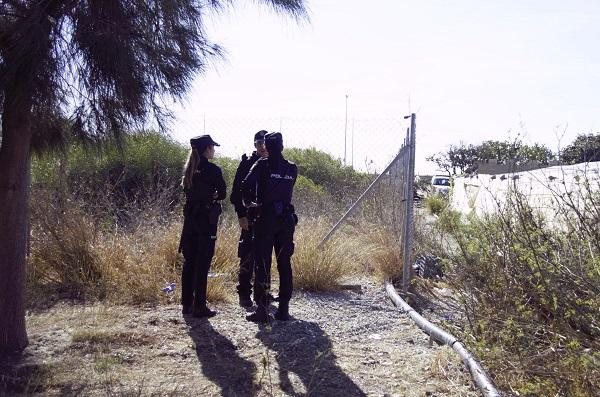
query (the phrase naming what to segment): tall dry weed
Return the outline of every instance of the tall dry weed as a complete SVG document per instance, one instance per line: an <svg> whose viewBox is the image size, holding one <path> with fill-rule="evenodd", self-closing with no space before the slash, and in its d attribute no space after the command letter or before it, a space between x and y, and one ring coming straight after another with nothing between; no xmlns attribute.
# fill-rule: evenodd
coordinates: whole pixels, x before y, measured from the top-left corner
<svg viewBox="0 0 600 397"><path fill-rule="evenodd" d="M400 242L396 238L394 233L386 227L378 225L371 225L369 232L365 234L366 238L366 246L369 253L369 259L378 280L391 280L396 281L402 279L403 255Z"/></svg>
<svg viewBox="0 0 600 397"><path fill-rule="evenodd" d="M182 258L177 252L179 237L180 226L175 222L169 225L139 229L132 233L119 233L103 235L93 249L102 267L102 274L108 289L107 296L111 301L123 303L155 303L163 301L166 296L162 291L163 287L172 282L178 283Z"/></svg>
<svg viewBox="0 0 600 397"><path fill-rule="evenodd" d="M36 220L31 225L28 276L28 282L34 287L29 289L34 295L45 287L50 285L58 287L59 291L71 298L98 297L104 296L106 292L106 286L103 279L101 262L93 249L99 235L99 226L87 216L81 206L70 200L62 199L51 192L40 189L32 198L31 207L31 217Z"/></svg>
<svg viewBox="0 0 600 397"><path fill-rule="evenodd" d="M442 212L435 226L443 236L430 242L432 247L437 245L440 249L436 254L443 257L448 270L447 283L456 293L464 322L458 330L478 356L483 359L500 388L515 390L523 395L596 396L600 386L600 318L598 310L600 303L600 275L598 263L600 252L600 225L596 220L600 210L600 196L594 192L582 190L563 197L557 195L557 213L549 220L529 205L526 196L516 190L507 196L508 204L496 213L480 217L463 218L457 213L447 210Z"/></svg>
<svg viewBox="0 0 600 397"><path fill-rule="evenodd" d="M53 194L45 191L36 191L32 203L32 235L28 279L32 302L43 302L48 294L77 299L107 299L112 302L123 303L157 303L179 300L180 288L176 288L175 293L166 294L161 289L172 282L180 285L183 257L178 251L181 228L181 219L175 215L167 222L164 217L155 218L158 209L139 212L136 221L137 228L111 226L111 219L100 215L87 213L84 204L70 197L59 199ZM237 277L237 246L239 227L225 221L220 227L208 285L207 296L209 301L226 301L235 289L234 284ZM142 220L143 214L151 214Z"/></svg>
<svg viewBox="0 0 600 397"><path fill-rule="evenodd" d="M90 213L91 206L65 194L56 198L55 194L37 190L32 210L33 220L30 262L30 290L42 300L48 293L82 299L106 299L112 302L136 304L174 302L179 300L180 288L176 288L174 293L163 293L162 288L173 282L179 286L183 259L178 250L182 219L168 208L150 208L143 210L141 202L131 206L136 210L115 219L108 212ZM331 221L322 218L302 219L296 233L296 248L292 261L295 288L309 290L331 290L337 288L341 280L350 276L371 274L371 269L365 266L366 261L385 264L392 268L396 262L392 241L380 239L376 244L368 244L374 235L370 226L365 226L342 230L327 243L320 247L321 240L331 225ZM240 229L234 217L226 215L219 226L215 252L210 271L207 294L208 301L229 301L235 293L239 263L237 248ZM135 222L122 225L117 220L135 218ZM278 277L274 260L273 278ZM393 258L388 260L383 259L386 255Z"/></svg>
<svg viewBox="0 0 600 397"><path fill-rule="evenodd" d="M212 302L221 301L230 301L235 292L235 283L236 285L239 266L239 259L237 256L237 249L240 231L239 225L231 219L225 219L219 226L216 245L215 252L211 266L207 289L207 299Z"/></svg>
<svg viewBox="0 0 600 397"><path fill-rule="evenodd" d="M292 265L294 280L294 287L298 289L323 291L336 289L339 285L339 281L346 276L352 275L353 271L354 253L360 249L360 242L338 235L320 247L321 238L328 232L329 222L322 218L314 218L302 221L296 231L295 239L296 243L294 256L292 258Z"/></svg>

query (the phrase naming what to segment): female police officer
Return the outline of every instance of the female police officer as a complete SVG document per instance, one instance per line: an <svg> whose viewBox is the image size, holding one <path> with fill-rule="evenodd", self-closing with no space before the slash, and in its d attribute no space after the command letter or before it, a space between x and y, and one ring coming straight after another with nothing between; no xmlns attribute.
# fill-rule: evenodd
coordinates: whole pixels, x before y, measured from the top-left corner
<svg viewBox="0 0 600 397"><path fill-rule="evenodd" d="M207 277L215 248L218 218L221 212L221 206L218 200L223 200L226 196L226 186L220 167L208 161L214 157L215 146L220 146L208 135L203 135L190 139L191 149L185 168L182 184L186 197L186 202L184 208L184 222L180 245L180 250L183 254L184 260L182 275L182 314L197 317L212 317L217 313L206 306Z"/></svg>

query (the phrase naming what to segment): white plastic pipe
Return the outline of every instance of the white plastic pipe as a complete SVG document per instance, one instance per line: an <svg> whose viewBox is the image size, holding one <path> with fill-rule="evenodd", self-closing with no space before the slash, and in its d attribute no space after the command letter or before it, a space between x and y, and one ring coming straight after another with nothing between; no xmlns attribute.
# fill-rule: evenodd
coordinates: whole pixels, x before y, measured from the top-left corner
<svg viewBox="0 0 600 397"><path fill-rule="evenodd" d="M385 285L387 293L393 303L409 316L423 330L434 339L443 343L451 347L459 354L462 359L464 364L468 368L475 383L485 397L502 397L493 383L489 378L486 373L473 356L455 337L431 323L419 314L398 295L394 286L386 280Z"/></svg>

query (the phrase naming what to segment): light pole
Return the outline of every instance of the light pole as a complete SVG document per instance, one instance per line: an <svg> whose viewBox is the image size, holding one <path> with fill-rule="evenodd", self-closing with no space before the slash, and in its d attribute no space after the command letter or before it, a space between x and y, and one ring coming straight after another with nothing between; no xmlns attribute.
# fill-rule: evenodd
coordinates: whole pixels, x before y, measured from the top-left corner
<svg viewBox="0 0 600 397"><path fill-rule="evenodd" d="M348 114L348 99L349 95L347 93L345 96L345 119L344 138L344 165L348 164L347 163L346 161L347 145L347 134Z"/></svg>
<svg viewBox="0 0 600 397"><path fill-rule="evenodd" d="M354 151L354 123L355 121L353 117L352 121L351 136L351 165L353 169Z"/></svg>

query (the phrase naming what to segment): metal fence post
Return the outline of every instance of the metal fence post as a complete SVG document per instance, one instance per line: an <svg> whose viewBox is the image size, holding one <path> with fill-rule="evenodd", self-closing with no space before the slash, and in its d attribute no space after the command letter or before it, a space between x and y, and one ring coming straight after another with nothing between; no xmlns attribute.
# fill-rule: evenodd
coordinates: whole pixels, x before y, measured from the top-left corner
<svg viewBox="0 0 600 397"><path fill-rule="evenodd" d="M403 277L402 290L407 294L410 283L412 270L411 267L412 242L413 238L413 207L414 185L415 151L415 142L416 116L413 112L410 117L411 119L411 124L408 139L408 162L406 172L406 185L405 208L403 241L402 245L403 251Z"/></svg>

